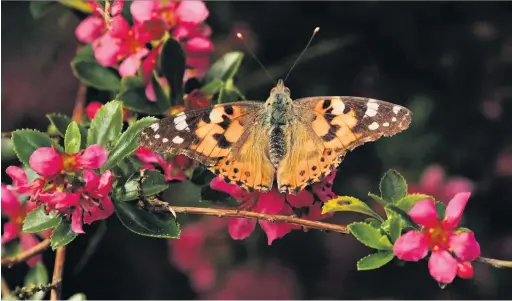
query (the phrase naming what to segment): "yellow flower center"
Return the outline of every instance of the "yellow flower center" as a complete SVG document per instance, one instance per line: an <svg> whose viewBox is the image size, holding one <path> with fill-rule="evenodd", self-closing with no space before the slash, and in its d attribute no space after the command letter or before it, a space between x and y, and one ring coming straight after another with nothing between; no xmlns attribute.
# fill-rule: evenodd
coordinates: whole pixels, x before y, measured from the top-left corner
<svg viewBox="0 0 512 301"><path fill-rule="evenodd" d="M75 171L78 164L76 160L76 155L74 154L64 154L62 155L62 159L63 169L66 171Z"/></svg>

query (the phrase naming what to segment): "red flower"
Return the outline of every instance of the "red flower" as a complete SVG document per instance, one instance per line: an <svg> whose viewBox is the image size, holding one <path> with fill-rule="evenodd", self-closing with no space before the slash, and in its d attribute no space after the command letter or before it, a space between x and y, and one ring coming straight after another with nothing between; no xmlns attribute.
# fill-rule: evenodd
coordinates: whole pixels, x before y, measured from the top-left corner
<svg viewBox="0 0 512 301"><path fill-rule="evenodd" d="M85 111L87 115L90 120L94 119L97 113L103 105L103 103L95 101L94 101L92 102L91 102L86 106ZM132 112L127 109L123 106L122 109L123 121L128 121L132 116Z"/></svg>
<svg viewBox="0 0 512 301"><path fill-rule="evenodd" d="M145 163L140 169L146 169L153 170L155 169L155 165L161 167L164 173L164 176L167 181L177 180L182 181L186 180L187 177L184 171L191 167L191 161L186 157L181 155L179 156L173 156L172 159L166 160L160 155L156 153L150 151L149 148L143 147L139 147L135 152L135 153L139 160Z"/></svg>
<svg viewBox="0 0 512 301"><path fill-rule="evenodd" d="M75 30L75 34L80 42L87 43L92 43L106 33L107 29L103 9L96 1L88 1L88 4L92 7L93 14L82 21ZM113 31L114 29L115 31L118 18L117 18L122 12L124 5L124 0L115 0L111 7L110 12L105 12L111 17L113 17L112 24Z"/></svg>
<svg viewBox="0 0 512 301"><path fill-rule="evenodd" d="M461 277L466 278L472 276L472 267L470 262L475 260L480 255L480 247L474 236L474 232L459 232L454 230L462 217L463 211L470 196L469 192L465 193L457 193L447 206L444 219L440 221L437 215L435 206L433 201L427 199L419 202L408 212L409 216L418 224L422 226L422 231L410 231L401 236L396 242L393 249L396 256L401 259L411 261L417 261L425 257L430 249L431 253L428 265L431 276L439 282L444 283L451 283L457 274Z"/></svg>
<svg viewBox="0 0 512 301"><path fill-rule="evenodd" d="M36 207L34 203L30 202L22 203L12 191L8 189L6 185L2 184L1 187L2 191L1 196L1 203L2 211L10 220L4 224L4 232L1 238L1 243L4 244L18 238L20 239L20 243L22 251L30 249L38 243L38 241L35 235L22 232L22 226L26 215ZM29 266L33 266L42 260L42 255L37 255L28 260L27 263ZM46 231L39 234L43 237L48 237L50 232Z"/></svg>
<svg viewBox="0 0 512 301"><path fill-rule="evenodd" d="M324 202L335 197L332 191L332 182L335 176L335 172L333 172L323 181L312 185L312 191L303 190L297 195L279 193L275 187L268 192L263 193L257 192L253 193L249 193L237 185L232 184L228 184L218 177L214 178L210 183L211 188L227 193L242 203L241 208L248 209L252 209L257 212L272 214L282 214L289 215L293 214L293 208L307 208L309 212L302 218L311 219L321 219L329 216L333 214L321 215L321 202L315 203L314 195ZM230 218L228 230L231 237L238 240L247 238L254 231L257 222L255 220L243 218ZM269 246L276 239L284 236L292 230L301 227L285 223L273 222L259 219L258 223L267 235Z"/></svg>
<svg viewBox="0 0 512 301"><path fill-rule="evenodd" d="M415 193L424 193L433 196L441 201L445 202L453 197L456 193L468 191L470 192L473 190L474 186L473 182L466 178L462 177L452 177L445 180L445 173L443 169L440 165L430 165L424 172L418 185L409 184L408 191L410 194Z"/></svg>

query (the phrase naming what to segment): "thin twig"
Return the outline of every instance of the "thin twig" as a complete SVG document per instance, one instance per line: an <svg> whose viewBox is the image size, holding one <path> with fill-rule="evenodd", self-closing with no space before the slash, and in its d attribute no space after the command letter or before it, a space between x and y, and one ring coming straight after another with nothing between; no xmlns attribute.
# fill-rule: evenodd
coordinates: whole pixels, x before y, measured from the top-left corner
<svg viewBox="0 0 512 301"><path fill-rule="evenodd" d="M327 231L331 231L345 234L349 234L349 230L346 226L304 219L291 216L272 214L267 214L255 212L230 209L204 208L200 207L191 207L173 206L163 201L153 198L148 198L147 201L149 205L149 210L157 212L192 214L205 215L221 217L232 217L265 220L272 222L283 222L296 225L303 226L303 227Z"/></svg>
<svg viewBox="0 0 512 301"><path fill-rule="evenodd" d="M58 285L53 288L52 287L50 300L60 300L60 296L62 283L62 278L65 259L66 249L65 247L61 247L57 249L54 266L52 281L52 283L58 283Z"/></svg>
<svg viewBox="0 0 512 301"><path fill-rule="evenodd" d="M41 242L30 249L22 252L18 254L11 257L1 259L1 265L10 267L15 264L20 262L24 262L37 255L47 249L50 245L50 239L46 239Z"/></svg>
<svg viewBox="0 0 512 301"><path fill-rule="evenodd" d="M31 285L19 288L13 291L12 295L16 296L21 299L27 299L31 297L35 294L39 292L46 292L59 286L60 285L60 281L56 282L53 282L49 284Z"/></svg>
<svg viewBox="0 0 512 301"><path fill-rule="evenodd" d="M508 261L495 259L483 257L478 257L476 261L483 263L489 264L494 267L497 268L512 268L512 261Z"/></svg>

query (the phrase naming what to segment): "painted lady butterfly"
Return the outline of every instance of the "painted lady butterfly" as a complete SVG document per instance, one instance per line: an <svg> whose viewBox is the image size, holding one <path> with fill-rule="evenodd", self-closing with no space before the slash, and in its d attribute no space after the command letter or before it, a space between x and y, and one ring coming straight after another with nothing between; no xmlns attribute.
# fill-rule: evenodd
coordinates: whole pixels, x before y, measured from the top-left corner
<svg viewBox="0 0 512 301"><path fill-rule="evenodd" d="M177 155L183 154L204 164L217 175L229 183L234 183L249 191L267 191L271 189L276 178L279 192L297 194L308 185L321 180L339 165L347 152L367 142L374 141L383 136L391 136L408 128L411 121L411 112L405 107L374 99L346 96L330 96L302 98L292 101L289 90L280 79L278 83L272 90L266 102L247 101L219 104L208 107L183 112L163 119L142 130L139 135L139 144L157 152L169 152Z"/></svg>

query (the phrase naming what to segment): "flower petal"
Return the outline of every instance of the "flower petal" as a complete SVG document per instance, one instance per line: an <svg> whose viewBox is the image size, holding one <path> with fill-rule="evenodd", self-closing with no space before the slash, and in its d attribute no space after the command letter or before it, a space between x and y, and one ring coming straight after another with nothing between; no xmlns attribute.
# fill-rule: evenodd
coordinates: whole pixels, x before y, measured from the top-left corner
<svg viewBox="0 0 512 301"><path fill-rule="evenodd" d="M230 195L236 199L240 201L246 201L250 199L254 195L259 195L256 193L250 194L237 185L231 184L226 183L224 180L218 177L216 177L210 181L210 186L212 189L224 192Z"/></svg>
<svg viewBox="0 0 512 301"><path fill-rule="evenodd" d="M462 232L464 233L457 234L450 236L449 241L449 246L453 251L458 258L463 261L472 261L476 259L480 254L480 248L479 244L476 240L473 232Z"/></svg>
<svg viewBox="0 0 512 301"><path fill-rule="evenodd" d="M151 82L148 82L145 89L145 94L147 98L150 102L156 102L157 100L155 91L153 86Z"/></svg>
<svg viewBox="0 0 512 301"><path fill-rule="evenodd" d="M89 169L85 169L83 172L83 176L85 183L85 188L84 186L85 191L89 192L93 192L97 190L99 183L99 181L100 177L93 171Z"/></svg>
<svg viewBox="0 0 512 301"><path fill-rule="evenodd" d="M112 187L112 183L113 177L112 173L110 170L106 170L101 176L99 182L97 193L97 195L103 196L107 196L110 192Z"/></svg>
<svg viewBox="0 0 512 301"><path fill-rule="evenodd" d="M410 261L418 261L426 256L428 252L428 243L424 233L417 231L411 230L398 238L393 247L393 251L396 256L400 259Z"/></svg>
<svg viewBox="0 0 512 301"><path fill-rule="evenodd" d="M448 228L455 228L458 223L462 217L463 212L471 194L470 192L464 192L460 193L457 193L447 205L445 213L445 217L443 221L443 225Z"/></svg>
<svg viewBox="0 0 512 301"><path fill-rule="evenodd" d="M105 27L105 23L103 18L101 18L94 16L89 16L80 23L75 30L75 34L78 40L83 43L91 43L102 35L102 31Z"/></svg>
<svg viewBox="0 0 512 301"><path fill-rule="evenodd" d="M407 214L413 219L413 221L423 226L430 227L436 225L438 222L438 218L435 206L433 201L429 199L425 199L416 203L413 207Z"/></svg>
<svg viewBox="0 0 512 301"><path fill-rule="evenodd" d="M78 234L82 234L86 232L83 231L82 222L82 215L83 217L82 210L78 207L73 211L71 221L71 227L72 231Z"/></svg>
<svg viewBox="0 0 512 301"><path fill-rule="evenodd" d="M13 222L6 222L4 225L4 232L1 237L1 244L4 244L16 238L17 238L20 233L19 230L19 226Z"/></svg>
<svg viewBox="0 0 512 301"><path fill-rule="evenodd" d="M117 16L112 18L111 26L109 31L108 33L111 37L123 39L127 36L130 29L130 26L128 22L124 17L120 16Z"/></svg>
<svg viewBox="0 0 512 301"><path fill-rule="evenodd" d="M461 177L454 177L449 180L445 185L443 191L444 189L443 195L446 200L451 199L458 193L463 192L470 192L474 189L474 185L473 182L468 179Z"/></svg>
<svg viewBox="0 0 512 301"><path fill-rule="evenodd" d="M284 236L292 230L292 226L290 224L279 222L276 223L264 220L260 220L259 223L261 227L265 232L267 234L268 244L269 245L271 245L274 240L280 238Z"/></svg>
<svg viewBox="0 0 512 301"><path fill-rule="evenodd" d="M192 285L195 291L199 292L203 292L209 290L214 286L216 278L216 271L211 264L208 259L203 258L198 264L196 268L191 271L190 276L192 281Z"/></svg>
<svg viewBox="0 0 512 301"><path fill-rule="evenodd" d="M143 22L151 19L153 11L156 5L155 1L140 0L137 0L133 1L130 7L130 11L132 15L133 19L136 23L141 23Z"/></svg>
<svg viewBox="0 0 512 301"><path fill-rule="evenodd" d="M145 147L138 147L135 152L136 155L138 159L144 163L159 163L163 160L161 156L156 153L150 151L149 148Z"/></svg>
<svg viewBox="0 0 512 301"><path fill-rule="evenodd" d="M102 106L103 105L101 102L93 101L88 104L85 110L87 115L90 120L94 119L95 116L97 112Z"/></svg>
<svg viewBox="0 0 512 301"><path fill-rule="evenodd" d="M191 1L182 1L178 7L175 11L180 21L181 22L199 24L206 20L209 14L208 8L206 6L203 1L195 1L189 0Z"/></svg>
<svg viewBox="0 0 512 301"><path fill-rule="evenodd" d="M115 65L118 61L118 56L121 51L121 47L119 42L117 38L115 38L109 34L105 34L97 39L92 43L92 46L96 60L104 67L110 67Z"/></svg>
<svg viewBox="0 0 512 301"><path fill-rule="evenodd" d="M6 170L7 175L13 180L13 182L16 186L20 186L28 184L28 179L26 174L24 170L21 168L17 166L8 166Z"/></svg>
<svg viewBox="0 0 512 301"><path fill-rule="evenodd" d="M111 12L110 12L112 16L116 16L121 14L123 10L125 3L125 1L123 0L114 0L112 5L111 8Z"/></svg>
<svg viewBox="0 0 512 301"><path fill-rule="evenodd" d="M5 184L1 184L1 208L2 212L12 219L15 219L19 217L23 212L23 210L20 202L16 195L10 190L9 190Z"/></svg>
<svg viewBox="0 0 512 301"><path fill-rule="evenodd" d="M38 244L38 241L34 235L32 234L21 233L20 238L20 245L22 250L25 251L31 249L36 245ZM27 264L31 267L32 267L36 264L42 260L42 254L41 256L40 254L30 258L27 262Z"/></svg>
<svg viewBox="0 0 512 301"><path fill-rule="evenodd" d="M237 240L242 240L250 236L251 234L254 230L256 225L256 221L251 219L241 218L230 218L229 220L228 227L228 231L232 239Z"/></svg>
<svg viewBox="0 0 512 301"><path fill-rule="evenodd" d="M312 188L313 193L324 202L325 202L332 199L336 197L336 196L332 191L333 182L336 176L336 170L333 170L323 181L315 183L311 186Z"/></svg>
<svg viewBox="0 0 512 301"><path fill-rule="evenodd" d="M184 47L185 51L190 52L211 52L215 49L211 40L205 37L196 36L188 40L184 43Z"/></svg>
<svg viewBox="0 0 512 301"><path fill-rule="evenodd" d="M267 192L261 194L258 200L257 205L257 211L259 212L273 214L281 212L285 204L285 200L284 195L280 193L275 188Z"/></svg>
<svg viewBox="0 0 512 301"><path fill-rule="evenodd" d="M471 262L466 261L464 262L459 262L458 264L457 271L457 275L461 278L465 279L469 279L473 278L474 274L474 270L472 265Z"/></svg>
<svg viewBox="0 0 512 301"><path fill-rule="evenodd" d="M80 193L59 192L54 192L56 193L51 194L51 197L49 197L47 202L51 207L52 205L57 209L63 209L71 207L74 207L79 205L80 195ZM41 197L40 200L46 199Z"/></svg>
<svg viewBox="0 0 512 301"><path fill-rule="evenodd" d="M29 164L31 168L39 174L43 176L51 176L57 174L62 168L62 161L61 156L55 148L51 147L40 147L33 152L29 159Z"/></svg>
<svg viewBox="0 0 512 301"><path fill-rule="evenodd" d="M77 156L77 162L79 167L84 168L89 168L96 169L102 167L108 158L108 152L99 144L95 144L86 148L81 154Z"/></svg>
<svg viewBox="0 0 512 301"><path fill-rule="evenodd" d="M314 198L310 191L304 190L302 190L299 194L295 195L290 194L286 195L286 199L292 206L297 208L302 207L310 206L314 203Z"/></svg>
<svg viewBox="0 0 512 301"><path fill-rule="evenodd" d="M129 56L120 64L119 69L119 73L122 77L136 75L138 71L139 67L141 63L140 53L147 53L148 51L145 47L143 51L142 49L141 51Z"/></svg>
<svg viewBox="0 0 512 301"><path fill-rule="evenodd" d="M429 271L431 276L436 280L441 283L447 284L453 281L457 273L457 262L455 258L453 258L449 252L445 250L441 250L432 252L428 264Z"/></svg>
<svg viewBox="0 0 512 301"><path fill-rule="evenodd" d="M422 192L427 194L436 195L438 191L440 191L445 174L443 169L440 165L434 164L436 165L430 165L423 173L420 181L420 185L423 191Z"/></svg>
<svg viewBox="0 0 512 301"><path fill-rule="evenodd" d="M84 212L83 221L84 223L89 224L97 220L100 220L105 219L112 215L114 212L114 206L110 198L110 197L107 196L100 200L101 205L101 209L99 206L95 206L88 208L87 207L88 212Z"/></svg>

